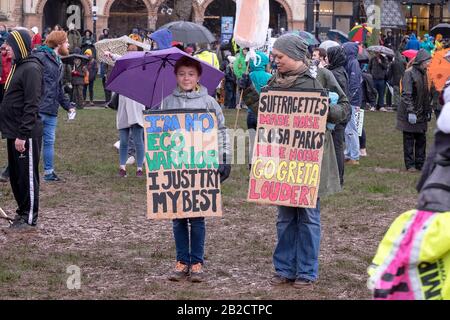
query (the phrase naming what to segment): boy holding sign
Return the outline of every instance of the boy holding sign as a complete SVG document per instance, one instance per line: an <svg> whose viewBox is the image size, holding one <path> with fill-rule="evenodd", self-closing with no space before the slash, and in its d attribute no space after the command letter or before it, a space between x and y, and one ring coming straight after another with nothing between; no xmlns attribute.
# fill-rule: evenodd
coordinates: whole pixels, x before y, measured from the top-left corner
<svg viewBox="0 0 450 320"><path fill-rule="evenodd" d="M212 119L209 114L214 115L218 124L218 136L219 158L218 168L214 171L216 176L210 174L212 170L207 170L213 162L217 164L212 152L202 156L202 163L206 166L204 170L197 170L203 174L197 179L197 184L204 184L205 189L210 183L217 187L216 178L218 172L221 183L228 178L232 167L227 161L229 157L229 139L227 135L224 116L220 107L214 98L208 95L207 89L199 84L202 68L200 62L188 57L183 57L176 62L174 70L178 85L171 95L164 99L161 110L170 110L183 112L183 110L206 109L206 114L199 115L199 119ZM183 202L183 214L188 215L197 211L196 218L174 218L173 223L173 229L176 247L177 262L174 270L169 274L168 279L172 281L179 281L188 277L191 282L201 282L204 278L203 268L204 258L205 226L204 216L200 216L207 202L214 206L214 196L212 192L218 190L210 190L192 191L190 200L180 200L173 202L178 205ZM202 166L196 156L191 154L190 159L195 158L195 168L201 168ZM190 170L184 180L195 184ZM183 159L183 152L178 152L178 167ZM176 140L179 146L182 142L181 137L175 138L176 132L171 138ZM202 145L203 141L195 141L195 146ZM166 180L175 182L175 176ZM210 134L210 130L206 130L205 137ZM183 196L187 196L186 191L183 189ZM185 206L185 202L192 205ZM194 165L191 160L190 167ZM195 147L191 147L192 152Z"/></svg>

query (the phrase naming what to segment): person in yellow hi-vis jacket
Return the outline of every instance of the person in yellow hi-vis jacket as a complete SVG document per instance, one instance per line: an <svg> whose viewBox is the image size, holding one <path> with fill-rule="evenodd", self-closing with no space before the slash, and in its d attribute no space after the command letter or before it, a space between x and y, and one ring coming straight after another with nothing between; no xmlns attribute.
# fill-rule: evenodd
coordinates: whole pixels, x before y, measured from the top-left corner
<svg viewBox="0 0 450 320"><path fill-rule="evenodd" d="M198 45L198 50L194 53L194 57L206 62L218 69L220 68L219 60L216 54L216 53L209 51L208 46L208 44L204 43L202 43Z"/></svg>
<svg viewBox="0 0 450 320"><path fill-rule="evenodd" d="M424 167L423 174L418 186L420 192L417 209L406 212L399 216L393 223L379 245L377 252L368 271L369 275L368 286L372 291L375 299L396 300L450 300L450 157L450 129L439 121L434 145ZM450 112L450 86L446 89L444 110Z"/></svg>

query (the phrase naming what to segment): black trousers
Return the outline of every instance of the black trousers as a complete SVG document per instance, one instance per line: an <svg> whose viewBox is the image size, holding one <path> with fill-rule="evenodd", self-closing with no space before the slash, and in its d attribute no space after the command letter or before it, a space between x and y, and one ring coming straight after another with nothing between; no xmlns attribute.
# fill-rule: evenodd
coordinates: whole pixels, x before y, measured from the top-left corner
<svg viewBox="0 0 450 320"><path fill-rule="evenodd" d="M360 149L366 149L366 135L365 128L364 129L363 127L362 134L359 138L360 145Z"/></svg>
<svg viewBox="0 0 450 320"><path fill-rule="evenodd" d="M105 103L108 103L111 99L112 94L111 91L107 90L106 87L106 77L102 77L102 84L104 89L105 99Z"/></svg>
<svg viewBox="0 0 450 320"><path fill-rule="evenodd" d="M413 168L417 168L415 169L421 170L424 164L426 157L426 132L421 133L417 133L403 132L404 157L406 169Z"/></svg>
<svg viewBox="0 0 450 320"><path fill-rule="evenodd" d="M31 225L36 225L38 217L39 205L39 165L41 145L42 139L27 139L25 146L26 149L24 153L18 152L15 147L15 139L7 139L8 160L10 175L10 182L15 199L18 205L16 212L24 221Z"/></svg>
<svg viewBox="0 0 450 320"><path fill-rule="evenodd" d="M337 124L334 129L332 133L333 140L337 162L339 173L340 183L342 187L344 183L345 157L344 152L345 148L344 143L345 145L345 128L346 127L341 124Z"/></svg>

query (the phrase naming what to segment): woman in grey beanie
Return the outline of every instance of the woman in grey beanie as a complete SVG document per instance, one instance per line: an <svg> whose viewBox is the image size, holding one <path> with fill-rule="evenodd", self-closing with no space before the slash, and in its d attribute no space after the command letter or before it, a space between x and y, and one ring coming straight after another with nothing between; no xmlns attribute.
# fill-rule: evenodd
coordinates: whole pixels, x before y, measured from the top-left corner
<svg viewBox="0 0 450 320"><path fill-rule="evenodd" d="M320 200L318 199L316 208L303 208L278 206L277 231L278 240L273 255L275 274L269 282L274 286L290 284L299 289L314 283L318 277L318 261L321 229L320 222ZM310 74L307 55L307 44L298 35L288 34L277 39L273 47L273 53L277 67L277 72L268 83L268 89L296 89L305 91L323 89L322 85ZM319 198L340 190L336 158L331 136L331 132L327 130L325 140L319 191ZM250 87L245 93L245 103L257 113L259 97ZM327 122L338 123L344 119L338 118L330 120L330 114Z"/></svg>

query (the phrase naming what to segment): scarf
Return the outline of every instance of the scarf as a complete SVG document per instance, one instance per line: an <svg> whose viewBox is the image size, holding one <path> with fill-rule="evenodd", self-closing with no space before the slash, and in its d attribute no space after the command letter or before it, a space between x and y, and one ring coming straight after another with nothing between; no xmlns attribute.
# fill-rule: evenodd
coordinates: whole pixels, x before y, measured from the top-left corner
<svg viewBox="0 0 450 320"><path fill-rule="evenodd" d="M281 73L277 71L276 75L275 76L274 82L278 87L283 88L291 88L294 84L297 79L298 78L302 76L307 72L309 68L305 63L301 67L296 70L292 71L282 74Z"/></svg>
<svg viewBox="0 0 450 320"><path fill-rule="evenodd" d="M45 45L40 46L39 50L50 53L55 59L59 65L60 64L62 63L62 62L59 56L60 55L57 55L54 49L49 47L48 46L44 44Z"/></svg>

